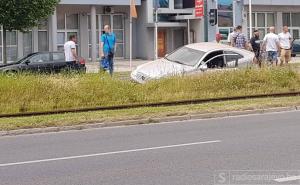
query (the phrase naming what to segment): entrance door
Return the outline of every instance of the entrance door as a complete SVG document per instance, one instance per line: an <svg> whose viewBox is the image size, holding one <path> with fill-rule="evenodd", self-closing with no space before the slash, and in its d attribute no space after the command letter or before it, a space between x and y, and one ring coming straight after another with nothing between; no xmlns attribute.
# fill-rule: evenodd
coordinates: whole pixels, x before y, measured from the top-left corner
<svg viewBox="0 0 300 185"><path fill-rule="evenodd" d="M158 57L164 57L166 54L166 31L162 30L159 30L158 33Z"/></svg>

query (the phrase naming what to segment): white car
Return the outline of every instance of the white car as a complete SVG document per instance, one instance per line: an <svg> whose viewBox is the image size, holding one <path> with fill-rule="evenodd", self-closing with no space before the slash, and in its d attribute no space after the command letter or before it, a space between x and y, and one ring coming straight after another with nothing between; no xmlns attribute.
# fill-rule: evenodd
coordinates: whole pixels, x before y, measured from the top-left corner
<svg viewBox="0 0 300 185"><path fill-rule="evenodd" d="M158 79L172 76L177 75L194 74L200 72L216 70L220 70L233 69L240 67L246 67L251 64L255 54L247 50L235 48L230 46L221 44L208 42L204 42L202 43L197 43L184 46L167 55L163 58L138 66L137 69L132 72L131 75L132 80L139 83L144 83L150 80Z"/></svg>

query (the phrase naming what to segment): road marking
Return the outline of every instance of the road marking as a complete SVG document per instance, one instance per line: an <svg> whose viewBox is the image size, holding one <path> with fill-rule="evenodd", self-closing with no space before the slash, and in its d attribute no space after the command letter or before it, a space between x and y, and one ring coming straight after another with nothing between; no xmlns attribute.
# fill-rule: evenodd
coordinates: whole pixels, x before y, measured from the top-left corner
<svg viewBox="0 0 300 185"><path fill-rule="evenodd" d="M289 176L291 177L282 178L274 179L274 181L279 182L286 182L291 181L300 180L300 176Z"/></svg>
<svg viewBox="0 0 300 185"><path fill-rule="evenodd" d="M128 150L118 151L102 153L91 154L85 155L71 156L67 157L55 158L46 159L38 160L26 161L20 162L8 163L0 164L0 167L4 167L20 165L30 164L48 162L55 161L68 160L73 159L86 158L100 156L113 155L118 154L122 154L129 153L146 151L163 149L172 148L183 147L197 145L208 144L215 143L219 143L222 141L220 140L216 140L212 141L209 141L199 142L180 144L174 145L170 145L155 147L145 148Z"/></svg>

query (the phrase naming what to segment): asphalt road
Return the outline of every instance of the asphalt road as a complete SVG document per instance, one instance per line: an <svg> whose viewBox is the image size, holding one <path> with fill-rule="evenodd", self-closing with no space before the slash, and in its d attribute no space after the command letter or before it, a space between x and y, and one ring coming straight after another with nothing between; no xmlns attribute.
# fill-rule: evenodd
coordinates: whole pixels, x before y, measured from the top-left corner
<svg viewBox="0 0 300 185"><path fill-rule="evenodd" d="M198 120L158 124L76 131L57 133L7 137L0 138L0 185L135 185L201 185L224 184L239 184L300 184L299 178L300 162L300 111L276 113L205 120Z"/></svg>

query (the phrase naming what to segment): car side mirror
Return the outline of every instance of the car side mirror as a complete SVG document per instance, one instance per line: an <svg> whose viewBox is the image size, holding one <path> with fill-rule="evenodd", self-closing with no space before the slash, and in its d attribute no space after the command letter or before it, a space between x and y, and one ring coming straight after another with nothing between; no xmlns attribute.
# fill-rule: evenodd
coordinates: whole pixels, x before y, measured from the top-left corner
<svg viewBox="0 0 300 185"><path fill-rule="evenodd" d="M27 65L30 63L29 59L28 61L27 59L24 63Z"/></svg>
<svg viewBox="0 0 300 185"><path fill-rule="evenodd" d="M199 68L201 71L205 71L209 69L208 68L207 64L201 64Z"/></svg>
<svg viewBox="0 0 300 185"><path fill-rule="evenodd" d="M168 57L169 55L170 54L166 54L165 57Z"/></svg>

